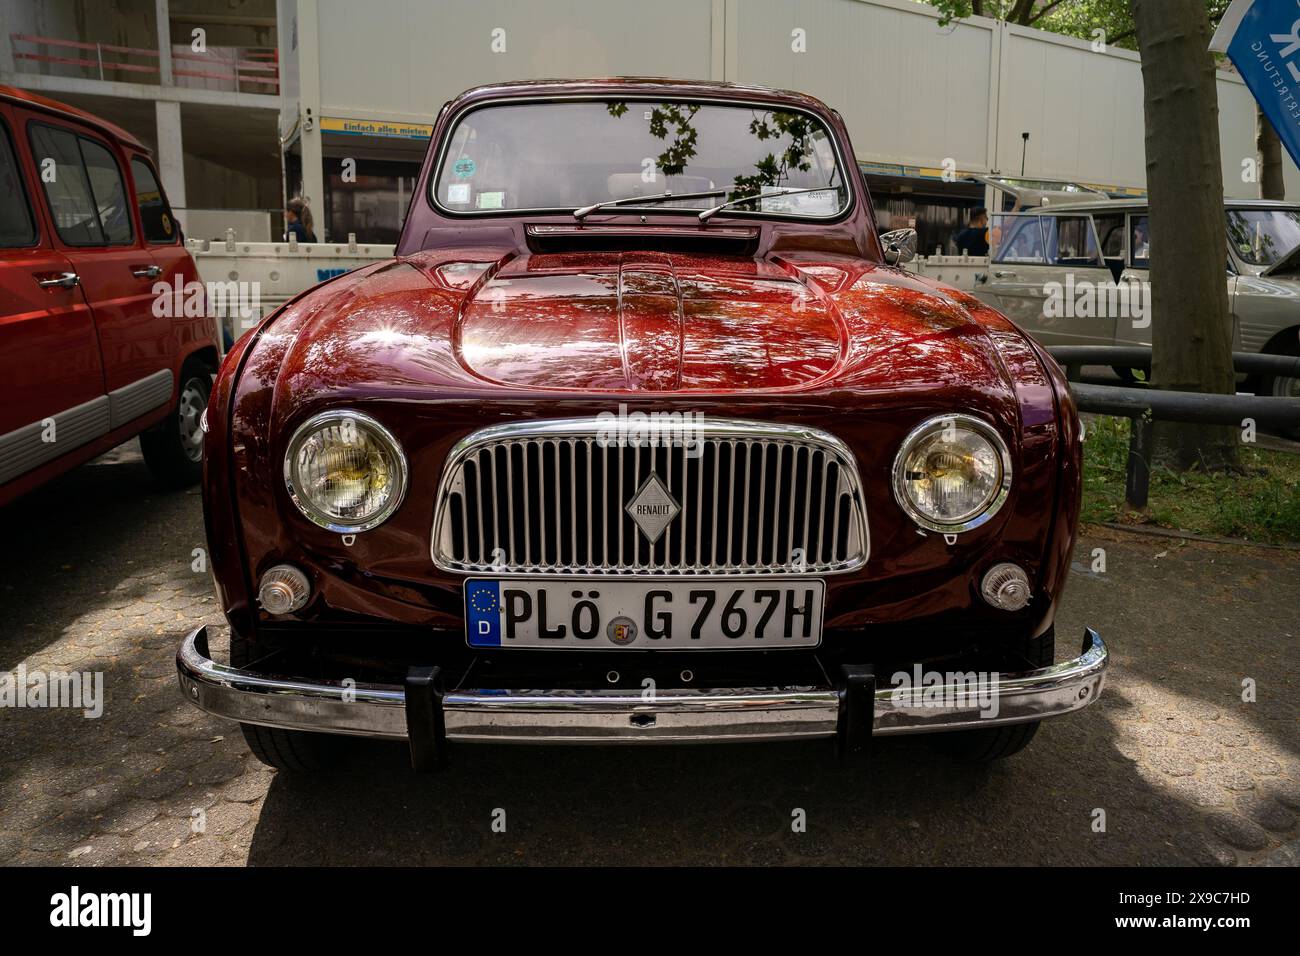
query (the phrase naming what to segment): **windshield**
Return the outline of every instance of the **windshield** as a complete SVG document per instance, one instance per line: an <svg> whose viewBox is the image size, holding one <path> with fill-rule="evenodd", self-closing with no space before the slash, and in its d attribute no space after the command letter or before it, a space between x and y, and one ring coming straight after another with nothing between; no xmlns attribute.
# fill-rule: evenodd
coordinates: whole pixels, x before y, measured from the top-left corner
<svg viewBox="0 0 1300 956"><path fill-rule="evenodd" d="M721 190L718 196L645 203L655 213L704 209L751 194L824 186L829 188L790 196L772 195L726 210L726 214L834 217L847 208L848 195L829 132L819 120L806 113L737 105L609 100L572 102L533 102L483 107L463 116L452 130L434 184L436 203L452 213L481 213L520 210L570 210L604 201ZM596 216L623 214L638 208L635 203L600 209Z"/></svg>
<svg viewBox="0 0 1300 956"><path fill-rule="evenodd" d="M1249 265L1268 267L1273 265L1288 252L1300 244L1300 210L1284 209L1230 209L1227 213L1227 227L1228 241L1242 261Z"/></svg>

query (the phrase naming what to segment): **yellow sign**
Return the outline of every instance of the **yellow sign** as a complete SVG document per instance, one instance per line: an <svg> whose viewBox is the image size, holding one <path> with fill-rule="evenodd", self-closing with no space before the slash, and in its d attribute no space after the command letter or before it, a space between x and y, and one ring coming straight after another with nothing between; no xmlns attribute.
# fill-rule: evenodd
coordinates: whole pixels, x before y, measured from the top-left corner
<svg viewBox="0 0 1300 956"><path fill-rule="evenodd" d="M415 139L430 139L433 129L432 125L325 117L321 121L321 132L380 137Z"/></svg>

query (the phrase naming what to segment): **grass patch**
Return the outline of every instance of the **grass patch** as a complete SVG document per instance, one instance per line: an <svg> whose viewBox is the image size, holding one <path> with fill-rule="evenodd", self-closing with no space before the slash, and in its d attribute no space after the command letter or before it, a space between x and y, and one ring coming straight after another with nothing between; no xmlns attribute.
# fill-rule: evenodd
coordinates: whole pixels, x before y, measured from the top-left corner
<svg viewBox="0 0 1300 956"><path fill-rule="evenodd" d="M1084 447L1082 520L1095 523L1108 522L1147 524L1211 536L1240 538L1267 543L1300 543L1300 455L1242 445L1240 457L1244 474L1208 474L1198 471L1177 473L1159 466L1152 471L1147 515L1128 511L1124 497L1130 423L1128 419L1098 416L1087 422Z"/></svg>

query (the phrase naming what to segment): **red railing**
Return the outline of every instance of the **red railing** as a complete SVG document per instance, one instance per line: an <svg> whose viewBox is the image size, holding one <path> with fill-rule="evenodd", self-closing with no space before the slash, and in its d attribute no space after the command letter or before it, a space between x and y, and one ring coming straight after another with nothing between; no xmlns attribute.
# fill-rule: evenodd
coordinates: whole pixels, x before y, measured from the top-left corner
<svg viewBox="0 0 1300 956"><path fill-rule="evenodd" d="M159 52L155 49L128 47L14 33L10 35L14 45L14 60L54 65L72 66L95 72L99 79L122 79L137 82L159 82ZM193 52L187 45L180 45L172 51L173 75L175 85L203 87L214 81L221 88L230 88L237 92L256 92L274 94L279 92L278 52L275 48L211 47L204 53ZM134 57L152 61L143 64L105 57ZM20 50L18 44L34 46L38 52ZM80 55L92 51L93 57Z"/></svg>

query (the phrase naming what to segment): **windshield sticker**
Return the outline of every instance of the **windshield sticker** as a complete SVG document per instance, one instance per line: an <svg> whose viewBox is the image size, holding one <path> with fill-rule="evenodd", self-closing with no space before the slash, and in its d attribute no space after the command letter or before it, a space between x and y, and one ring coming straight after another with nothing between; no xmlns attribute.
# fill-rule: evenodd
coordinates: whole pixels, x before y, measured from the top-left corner
<svg viewBox="0 0 1300 956"><path fill-rule="evenodd" d="M471 178L474 174L476 170L476 163L472 158L466 157L462 157L453 164L453 171L458 178L465 179Z"/></svg>
<svg viewBox="0 0 1300 956"><path fill-rule="evenodd" d="M466 183L450 183L447 188L447 201L450 203L468 203L470 199L470 184Z"/></svg>
<svg viewBox="0 0 1300 956"><path fill-rule="evenodd" d="M477 197L477 208L482 209L503 209L505 192L501 191L485 191L479 193Z"/></svg>

